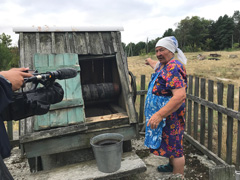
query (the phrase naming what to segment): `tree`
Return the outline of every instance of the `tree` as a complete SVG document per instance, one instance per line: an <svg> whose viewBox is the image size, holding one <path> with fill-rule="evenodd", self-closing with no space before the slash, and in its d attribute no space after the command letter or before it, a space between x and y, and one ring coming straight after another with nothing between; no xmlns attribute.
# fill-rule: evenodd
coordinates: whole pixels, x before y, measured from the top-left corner
<svg viewBox="0 0 240 180"><path fill-rule="evenodd" d="M169 28L169 29L165 31L162 37L173 36L174 36L174 32L172 28Z"/></svg>
<svg viewBox="0 0 240 180"><path fill-rule="evenodd" d="M226 15L225 15L222 17L221 15L214 25L216 30L216 34L214 35L214 39L216 43L217 47L218 45L217 49L224 50L222 49L231 48L232 46L232 40L234 28L234 23L233 18L229 17Z"/></svg>
<svg viewBox="0 0 240 180"><path fill-rule="evenodd" d="M232 18L233 18L234 23L234 27L233 38L234 43L240 43L240 13L239 11L235 11Z"/></svg>
<svg viewBox="0 0 240 180"><path fill-rule="evenodd" d="M184 47L185 50L194 51L199 49L200 48L204 48L204 45L205 41L209 35L209 27L211 23L211 21L201 18L197 16L190 17L192 18L187 17L180 22L177 27L177 28L174 33L179 42L179 47Z"/></svg>
<svg viewBox="0 0 240 180"><path fill-rule="evenodd" d="M0 43L0 70L5 70L9 69L9 62L11 61L12 57L11 51L10 51L8 47L6 47L6 45L2 43Z"/></svg>
<svg viewBox="0 0 240 180"><path fill-rule="evenodd" d="M6 70L13 67L18 67L19 57L18 48L16 47L8 47L11 45L12 39L11 41L11 36L7 35L4 33L3 32L0 36L0 70Z"/></svg>
<svg viewBox="0 0 240 180"><path fill-rule="evenodd" d="M146 47L146 43L141 41L137 43L134 50L135 50L134 53L134 55L139 55L143 53L144 51L146 54L146 49L145 51Z"/></svg>
<svg viewBox="0 0 240 180"><path fill-rule="evenodd" d="M11 44L12 40L10 35L5 35L7 34L3 33L0 35L0 43L6 46L7 47L9 47Z"/></svg>

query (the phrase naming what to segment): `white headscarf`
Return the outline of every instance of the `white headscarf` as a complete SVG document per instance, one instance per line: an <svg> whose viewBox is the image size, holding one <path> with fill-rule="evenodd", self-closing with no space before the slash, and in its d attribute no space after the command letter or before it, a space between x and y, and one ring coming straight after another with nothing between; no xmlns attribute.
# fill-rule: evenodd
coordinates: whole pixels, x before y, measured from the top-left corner
<svg viewBox="0 0 240 180"><path fill-rule="evenodd" d="M170 37L165 37L159 40L156 45L155 47L156 47L160 46L165 48L172 52L173 53L175 53L177 50L178 54L178 58L182 63L187 64L187 59L185 55L184 54L181 49L178 48L178 43L177 39L173 36L168 36Z"/></svg>

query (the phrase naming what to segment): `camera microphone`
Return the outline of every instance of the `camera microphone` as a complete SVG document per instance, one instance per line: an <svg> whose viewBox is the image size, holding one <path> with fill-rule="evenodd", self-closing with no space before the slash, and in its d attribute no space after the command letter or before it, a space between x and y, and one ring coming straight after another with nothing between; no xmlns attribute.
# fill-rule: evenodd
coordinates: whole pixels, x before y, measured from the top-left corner
<svg viewBox="0 0 240 180"><path fill-rule="evenodd" d="M57 79L61 80L66 79L73 78L77 76L77 70L76 70L73 68L64 68L62 69L57 69L59 70L43 73L33 73L34 76L29 78L27 78L25 79L25 83L30 82L35 82L39 80L50 81L55 81Z"/></svg>
<svg viewBox="0 0 240 180"><path fill-rule="evenodd" d="M76 70L72 68L66 68L62 69L59 69L53 72L50 72L51 75L54 76L53 78L61 80L63 79L67 79L71 78L76 77L77 73L77 70Z"/></svg>

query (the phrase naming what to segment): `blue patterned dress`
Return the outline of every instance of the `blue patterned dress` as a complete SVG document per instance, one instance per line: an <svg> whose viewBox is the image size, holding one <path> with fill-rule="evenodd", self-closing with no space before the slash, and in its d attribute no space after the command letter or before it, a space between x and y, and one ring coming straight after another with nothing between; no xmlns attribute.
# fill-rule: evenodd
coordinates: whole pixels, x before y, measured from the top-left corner
<svg viewBox="0 0 240 180"><path fill-rule="evenodd" d="M154 153L156 155L162 156L170 158L183 157L183 136L185 125L185 117L184 119L185 111L185 101L177 111L173 113L166 118L162 120L157 129L153 130L149 127L146 126L145 145L150 148L150 152ZM186 72L185 68L182 63L177 60L170 60L160 71L160 66L153 75L151 80L149 86L148 92L145 104L145 109L146 125L153 114L159 110L171 99L172 95L172 89L176 89L184 87L187 88L187 83ZM154 97L157 96L158 98Z"/></svg>

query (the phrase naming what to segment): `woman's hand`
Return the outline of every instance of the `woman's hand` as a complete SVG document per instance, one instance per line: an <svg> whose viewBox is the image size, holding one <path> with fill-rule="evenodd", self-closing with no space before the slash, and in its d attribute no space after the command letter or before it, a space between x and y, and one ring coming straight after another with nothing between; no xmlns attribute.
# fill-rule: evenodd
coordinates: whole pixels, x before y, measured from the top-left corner
<svg viewBox="0 0 240 180"><path fill-rule="evenodd" d="M146 60L145 58L145 63L146 65L150 65L150 63L149 62L153 60L151 58L147 58Z"/></svg>
<svg viewBox="0 0 240 180"><path fill-rule="evenodd" d="M29 77L34 76L32 74L24 72L22 71L26 71L30 68L13 68L7 71L1 71L0 74L5 77L5 78L11 82L12 86L12 90L14 91L19 89L22 85L24 81L25 76L26 77Z"/></svg>
<svg viewBox="0 0 240 180"><path fill-rule="evenodd" d="M146 60L145 58L145 64L150 66L154 69L158 61L152 60L151 58L147 58Z"/></svg>
<svg viewBox="0 0 240 180"><path fill-rule="evenodd" d="M152 129L156 129L161 121L162 121L163 117L161 116L159 112L156 112L156 113L152 115L152 116L149 120L147 124L148 127L150 124L151 128Z"/></svg>

